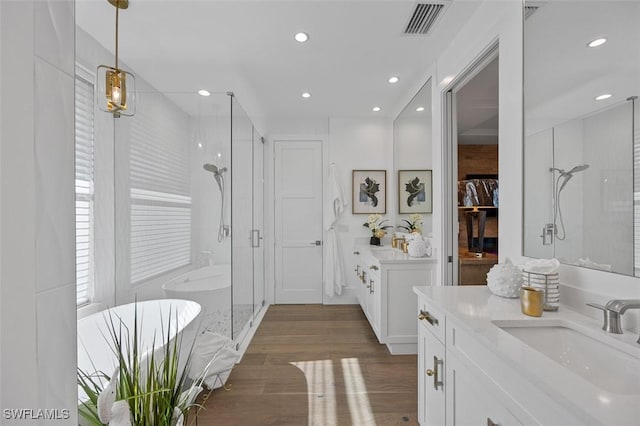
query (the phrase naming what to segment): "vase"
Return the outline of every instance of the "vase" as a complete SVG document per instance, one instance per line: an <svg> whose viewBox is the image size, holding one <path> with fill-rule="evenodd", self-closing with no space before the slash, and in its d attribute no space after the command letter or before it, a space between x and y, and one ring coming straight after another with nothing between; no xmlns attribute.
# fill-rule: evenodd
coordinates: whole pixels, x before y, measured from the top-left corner
<svg viewBox="0 0 640 426"><path fill-rule="evenodd" d="M376 246L380 246L381 243L380 238L378 238L374 236L373 235L370 239L370 245Z"/></svg>

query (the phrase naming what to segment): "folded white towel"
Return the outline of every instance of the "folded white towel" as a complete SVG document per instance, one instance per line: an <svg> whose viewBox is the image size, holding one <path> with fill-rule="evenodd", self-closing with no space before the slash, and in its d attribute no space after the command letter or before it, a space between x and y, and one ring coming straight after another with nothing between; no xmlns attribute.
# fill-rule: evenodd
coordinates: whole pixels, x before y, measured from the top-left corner
<svg viewBox="0 0 640 426"><path fill-rule="evenodd" d="M526 262L523 269L525 271L542 274L550 274L555 273L559 270L560 263L557 259L536 259Z"/></svg>

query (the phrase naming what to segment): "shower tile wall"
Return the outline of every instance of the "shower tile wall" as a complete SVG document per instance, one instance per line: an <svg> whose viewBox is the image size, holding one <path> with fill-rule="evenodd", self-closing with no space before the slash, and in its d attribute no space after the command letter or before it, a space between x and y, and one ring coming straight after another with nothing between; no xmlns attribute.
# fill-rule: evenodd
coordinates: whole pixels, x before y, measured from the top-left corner
<svg viewBox="0 0 640 426"><path fill-rule="evenodd" d="M76 324L73 243L74 228L73 159L74 105L74 31L73 0L43 1L0 2L0 17L2 108L1 122L2 154L1 176L2 188L2 245L1 292L2 384L0 408L46 407L68 410L68 418L56 422L61 425L77 425L75 372L76 366L75 339ZM3 419L3 424L24 424L24 421Z"/></svg>

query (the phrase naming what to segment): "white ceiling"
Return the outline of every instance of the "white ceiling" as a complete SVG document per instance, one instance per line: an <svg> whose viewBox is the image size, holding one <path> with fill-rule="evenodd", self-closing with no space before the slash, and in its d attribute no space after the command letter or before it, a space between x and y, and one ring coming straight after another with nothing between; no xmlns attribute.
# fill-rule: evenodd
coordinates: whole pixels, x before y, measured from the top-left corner
<svg viewBox="0 0 640 426"><path fill-rule="evenodd" d="M496 57L479 72L456 93L458 141L459 144L498 144L498 117L499 59Z"/></svg>
<svg viewBox="0 0 640 426"><path fill-rule="evenodd" d="M120 14L120 58L157 89L164 92L194 92L202 88L219 92L233 91L252 118L325 119L330 116L395 116L428 78L426 72L437 56L478 6L478 1L454 0L428 36L404 36L403 31L416 3L412 0L377 1L348 0L244 1L203 0L199 1L130 0L130 7ZM108 49L113 51L115 9L105 0L78 0L76 7L77 23ZM293 34L305 30L311 37L306 44L294 42ZM389 84L386 79L395 75L400 77L400 83ZM313 98L305 100L300 95L305 91L311 92ZM383 107L380 113L371 112L374 105Z"/></svg>

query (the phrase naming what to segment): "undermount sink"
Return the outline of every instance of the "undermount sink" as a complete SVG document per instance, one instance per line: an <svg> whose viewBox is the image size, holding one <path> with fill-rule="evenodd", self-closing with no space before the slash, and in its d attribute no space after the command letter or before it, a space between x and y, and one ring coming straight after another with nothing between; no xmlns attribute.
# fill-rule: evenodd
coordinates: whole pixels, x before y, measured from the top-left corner
<svg viewBox="0 0 640 426"><path fill-rule="evenodd" d="M599 333L590 336L578 330L570 322L558 321L541 324L536 321L526 320L524 321L492 321L495 325L572 372L580 376L603 390L616 394L633 395L640 395L640 354L632 354L636 349L623 350L613 346L607 342L599 339Z"/></svg>
<svg viewBox="0 0 640 426"><path fill-rule="evenodd" d="M370 251L373 255L373 256L381 260L386 260L391 259L402 258L404 253L401 251L396 249L382 248L376 248Z"/></svg>

